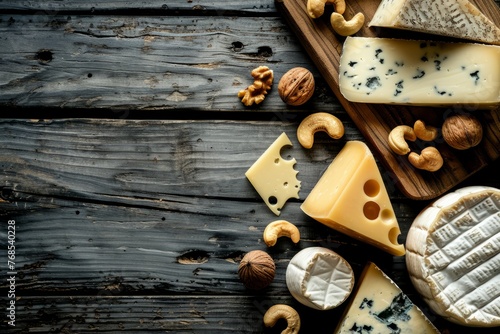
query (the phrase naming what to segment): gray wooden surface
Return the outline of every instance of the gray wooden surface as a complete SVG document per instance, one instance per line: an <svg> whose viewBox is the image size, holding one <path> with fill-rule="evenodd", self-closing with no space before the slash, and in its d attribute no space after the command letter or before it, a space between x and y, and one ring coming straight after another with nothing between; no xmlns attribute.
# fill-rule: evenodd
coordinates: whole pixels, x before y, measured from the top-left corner
<svg viewBox="0 0 500 334"><path fill-rule="evenodd" d="M284 323L267 330L261 322L266 309L277 302L292 305L301 313L304 333L332 333L344 307L328 311L315 311L299 304L289 294L285 284L285 270L289 261L300 249L311 246L329 247L348 259L358 276L367 260L374 261L420 306L443 333L496 333L495 329L470 329L448 323L431 313L413 289L402 257L394 257L319 224L302 213L299 206L346 140L365 140L339 104L270 0L239 2L217 1L119 1L95 2L73 0L49 2L0 1L0 291L4 315L0 322L0 333L168 332L173 333L280 333ZM274 248L267 248L261 239L264 226L278 218L267 208L243 174L282 131L288 134L294 145L283 152L283 156L296 158L301 184L300 199L287 202L280 217L297 224L303 236L298 246L283 238ZM245 108L235 95L252 82L249 71L259 65L272 66L277 79L291 67L304 66L314 73L318 88L311 102L300 108L285 107L274 89L262 105ZM268 250L277 263L277 276L269 288L259 292L247 291L238 279L236 269L243 254L254 249ZM344 138L336 141L319 132L313 151L301 148L294 133L302 117L313 111L328 111L338 116L347 128ZM430 202L409 200L401 194L390 175L379 165L401 228L400 242L404 242L412 220ZM7 326L7 221L16 221L16 327ZM498 161L465 181L460 186L483 184L500 188Z"/></svg>

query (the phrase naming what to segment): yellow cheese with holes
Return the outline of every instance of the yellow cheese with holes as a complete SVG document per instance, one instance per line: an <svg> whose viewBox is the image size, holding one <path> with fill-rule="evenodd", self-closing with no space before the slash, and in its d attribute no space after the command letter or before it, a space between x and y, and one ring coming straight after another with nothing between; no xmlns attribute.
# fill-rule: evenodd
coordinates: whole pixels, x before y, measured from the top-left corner
<svg viewBox="0 0 500 334"><path fill-rule="evenodd" d="M334 159L305 200L301 207L304 213L327 226L379 248L393 255L400 256L405 254L404 246L398 243L398 237L400 229L381 175L375 160L367 145L360 141L348 141L344 147Z"/></svg>
<svg viewBox="0 0 500 334"><path fill-rule="evenodd" d="M334 334L367 333L371 333L375 334L382 333L415 334L439 334L439 330L435 327L425 315L380 268L370 262L365 268L359 279L359 283L346 311Z"/></svg>
<svg viewBox="0 0 500 334"><path fill-rule="evenodd" d="M294 158L286 160L281 157L280 152L284 146L293 146L287 135L283 132L247 171L245 175L269 208L273 213L279 216L282 208L288 199L293 198L299 198L300 184L296 177L298 171L292 169L296 162Z"/></svg>

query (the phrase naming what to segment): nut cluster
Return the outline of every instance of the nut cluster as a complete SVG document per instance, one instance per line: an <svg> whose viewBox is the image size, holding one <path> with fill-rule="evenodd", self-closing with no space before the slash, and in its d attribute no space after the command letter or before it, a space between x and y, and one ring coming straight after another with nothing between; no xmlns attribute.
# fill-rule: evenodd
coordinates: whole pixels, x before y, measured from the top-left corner
<svg viewBox="0 0 500 334"><path fill-rule="evenodd" d="M421 120L417 120L413 127L405 125L400 125L396 127L389 133L388 142L389 146L394 153L400 155L405 155L409 153L408 160L414 167L429 171L437 171L443 166L443 159L439 151L434 147L427 147L423 149L420 155L411 151L407 141L415 141L417 138L424 141L432 141L436 139L439 133L438 128L426 125ZM446 118L443 123L441 129L442 139L451 147L458 150L465 150L476 146L481 142L483 135L483 129L480 121L472 115L468 114L455 114Z"/></svg>
<svg viewBox="0 0 500 334"><path fill-rule="evenodd" d="M331 15L330 19L330 23L335 32L342 36L349 36L355 34L363 27L365 19L364 14L360 12L354 15L350 20L345 20L344 13L346 9L346 5L345 0L307 0L307 11L309 16L313 19L318 18L324 14L324 9L326 4L334 4L334 11Z"/></svg>
<svg viewBox="0 0 500 334"><path fill-rule="evenodd" d="M413 128L406 125L400 125L396 127L389 133L388 142L389 146L393 152L399 155L405 155L409 153L408 158L409 162L416 168L433 172L439 170L443 164L443 159L439 151L434 147L430 146L423 149L420 154L411 151L407 141L415 141L417 138L424 141L433 141L438 136L438 129L434 127L426 125L423 121L417 120L414 124Z"/></svg>

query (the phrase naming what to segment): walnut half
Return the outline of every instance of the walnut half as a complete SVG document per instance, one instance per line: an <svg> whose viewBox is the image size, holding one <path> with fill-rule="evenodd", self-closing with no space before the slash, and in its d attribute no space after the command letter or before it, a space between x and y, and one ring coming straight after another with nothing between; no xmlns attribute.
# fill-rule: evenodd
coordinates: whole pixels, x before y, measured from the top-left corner
<svg viewBox="0 0 500 334"><path fill-rule="evenodd" d="M274 76L272 71L266 66L260 66L252 70L251 74L254 79L254 83L247 88L243 90L239 91L238 96L242 102L246 106L250 106L255 103L256 104L260 104L265 98L265 97L272 86Z"/></svg>

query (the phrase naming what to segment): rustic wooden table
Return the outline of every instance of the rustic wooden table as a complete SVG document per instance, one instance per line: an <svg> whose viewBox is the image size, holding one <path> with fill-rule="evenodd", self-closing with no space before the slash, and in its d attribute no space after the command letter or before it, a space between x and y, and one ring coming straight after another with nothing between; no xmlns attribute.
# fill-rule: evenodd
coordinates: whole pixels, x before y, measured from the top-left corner
<svg viewBox="0 0 500 334"><path fill-rule="evenodd" d="M366 140L341 106L272 0L237 1L217 0L155 1L88 1L74 0L43 2L0 0L0 243L2 319L0 332L52 332L75 333L97 332L246 333L280 333L285 323L266 330L261 320L264 313L272 304L283 303L294 306L302 317L302 333L332 333L345 307L319 312L301 305L290 296L285 283L285 270L290 259L302 248L313 246L329 247L345 257L358 275L368 260L382 268L444 333L495 333L495 329L471 329L454 325L431 313L416 293L407 274L404 257L394 257L319 224L301 212L299 207L322 173L347 140ZM277 219L256 193L243 173L283 131L288 134L294 145L282 154L296 158L302 187L299 200L289 200L279 217L297 224L303 239L296 245L286 238L270 249L261 241L265 225ZM317 86L313 100L301 107L287 107L279 98L276 85L260 106L244 107L236 93L253 82L249 71L262 64L273 69L277 80L292 67L303 66L313 71ZM275 279L268 289L256 292L245 289L237 277L237 264L246 252L256 249L267 250L278 266ZM334 141L322 133L317 134L313 151L300 148L294 132L302 118L315 111L327 111L339 117L346 127L345 137ZM412 220L430 201L405 198L389 172L379 165L402 231L399 241L403 243ZM456 186L481 185L500 187L497 160ZM8 252L8 225L15 225L15 251ZM12 314L7 308L15 300L15 327L8 325ZM15 298L8 297L14 288Z"/></svg>

